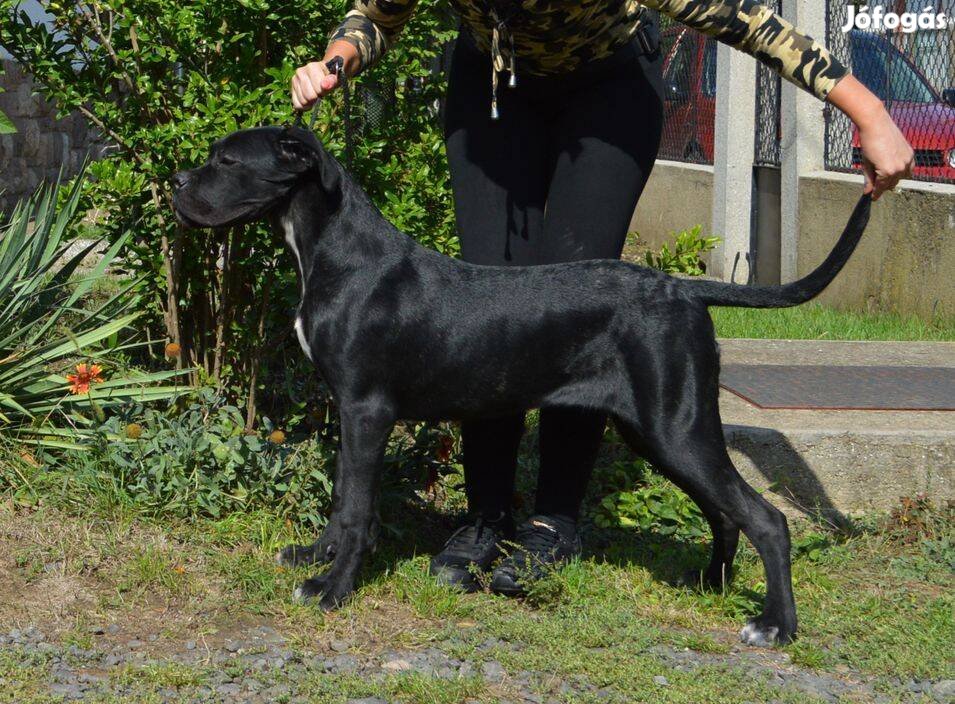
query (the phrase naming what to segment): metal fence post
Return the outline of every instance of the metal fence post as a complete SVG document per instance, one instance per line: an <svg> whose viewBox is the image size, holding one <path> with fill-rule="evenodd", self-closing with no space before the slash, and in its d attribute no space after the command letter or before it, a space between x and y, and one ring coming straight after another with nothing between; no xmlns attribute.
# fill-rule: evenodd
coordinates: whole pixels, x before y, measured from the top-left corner
<svg viewBox="0 0 955 704"><path fill-rule="evenodd" d="M750 275L749 253L751 237L752 193L754 152L756 63L751 57L720 43L717 50L717 79L715 121L713 212L712 232L722 238L722 243L712 256L708 273L725 280L747 283Z"/></svg>
<svg viewBox="0 0 955 704"><path fill-rule="evenodd" d="M824 151L825 133L824 104L815 97L785 81L782 87L781 112L781 251L780 273L782 282L795 280L797 273L797 254L799 223L799 181L801 176L824 168ZM826 3L819 0L786 0L783 9L784 16L803 32L821 41L826 37Z"/></svg>

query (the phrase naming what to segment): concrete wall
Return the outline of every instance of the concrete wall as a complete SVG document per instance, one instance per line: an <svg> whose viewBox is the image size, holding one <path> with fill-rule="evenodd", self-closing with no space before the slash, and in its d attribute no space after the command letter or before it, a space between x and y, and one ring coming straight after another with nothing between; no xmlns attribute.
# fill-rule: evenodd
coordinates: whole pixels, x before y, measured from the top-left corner
<svg viewBox="0 0 955 704"><path fill-rule="evenodd" d="M870 222L863 239L844 270L818 299L822 303L844 309L871 311L889 310L930 319L934 315L955 317L955 186L907 181L898 193L887 193L874 205ZM817 266L831 249L861 192L861 178L857 175L819 172L803 176L799 182L799 226L797 242L797 276L803 276Z"/></svg>
<svg viewBox="0 0 955 704"><path fill-rule="evenodd" d="M13 61L4 59L2 63L3 72L0 76L0 84L5 90L0 96L0 108L14 123L18 130L16 134L0 136L0 198L0 211L10 208L17 199L32 192L41 180L54 180L63 166L66 178L73 175L88 152L97 157L103 148L81 115L71 115L57 121L55 107L40 96L35 94L32 78Z"/></svg>
<svg viewBox="0 0 955 704"><path fill-rule="evenodd" d="M670 234L699 224L703 226L704 234L711 234L713 207L713 167L662 160L658 160L631 221L630 231L639 233L642 242L652 249L659 249L660 245L671 240Z"/></svg>

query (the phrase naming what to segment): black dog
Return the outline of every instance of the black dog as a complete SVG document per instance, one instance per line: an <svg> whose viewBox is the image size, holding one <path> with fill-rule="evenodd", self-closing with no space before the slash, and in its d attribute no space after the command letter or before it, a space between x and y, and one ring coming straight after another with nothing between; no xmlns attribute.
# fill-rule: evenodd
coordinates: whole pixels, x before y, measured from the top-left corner
<svg viewBox="0 0 955 704"><path fill-rule="evenodd" d="M730 575L741 529L753 543L765 564L767 593L764 611L740 632L744 642L761 645L790 642L798 628L790 574L790 543L786 518L740 478L726 451L718 406L718 350L707 306L784 307L806 302L825 288L845 264L865 230L871 201L864 195L826 262L804 279L779 287L750 287L710 281L680 279L619 261L594 261L533 267L485 267L468 264L423 248L391 226L312 133L296 128L265 127L238 131L215 143L204 166L174 176L176 215L189 227L215 227L250 221L267 214L296 256L303 291L294 326L304 350L332 389L341 410L341 445L334 484L333 513L320 539L311 546L290 546L279 557L290 564L332 562L326 574L306 580L295 592L301 599L321 595L320 606L331 609L353 591L358 571L376 533L376 492L386 442L397 419L433 420L499 416L542 406L569 406L603 410L612 415L627 442L697 502L711 524L714 540L711 562L700 578L717 587Z"/></svg>

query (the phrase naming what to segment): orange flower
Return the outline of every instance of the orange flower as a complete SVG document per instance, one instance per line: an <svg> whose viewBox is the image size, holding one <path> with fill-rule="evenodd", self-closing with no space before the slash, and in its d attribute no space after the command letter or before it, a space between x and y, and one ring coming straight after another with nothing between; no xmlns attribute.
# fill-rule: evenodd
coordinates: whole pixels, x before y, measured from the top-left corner
<svg viewBox="0 0 955 704"><path fill-rule="evenodd" d="M70 384L70 391L74 394L80 394L89 393L90 387L96 383L100 383L104 381L101 375L103 369L97 364L88 365L84 363L76 364L76 374L70 374L65 377Z"/></svg>
<svg viewBox="0 0 955 704"><path fill-rule="evenodd" d="M125 433L127 438L135 440L139 439L142 435L143 429L141 425L137 423L128 423L125 428Z"/></svg>
<svg viewBox="0 0 955 704"><path fill-rule="evenodd" d="M167 359L171 359L178 358L181 353L181 346L176 343L168 343L165 348L165 355Z"/></svg>
<svg viewBox="0 0 955 704"><path fill-rule="evenodd" d="M268 437L270 442L276 445L279 445L284 443L286 439L286 434L281 430L273 430Z"/></svg>

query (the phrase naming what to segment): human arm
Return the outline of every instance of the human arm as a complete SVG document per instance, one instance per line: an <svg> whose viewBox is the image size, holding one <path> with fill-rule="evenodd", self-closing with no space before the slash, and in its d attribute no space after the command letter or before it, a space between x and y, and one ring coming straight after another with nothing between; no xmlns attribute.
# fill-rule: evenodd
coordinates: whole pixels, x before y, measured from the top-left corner
<svg viewBox="0 0 955 704"><path fill-rule="evenodd" d="M879 99L849 73L845 67L822 46L767 7L752 0L640 0L644 5L658 10L677 21L751 55L774 70L787 80L840 109L855 123L859 130L866 181L866 192L872 192L876 200L884 191L895 187L899 180L910 174L914 156L911 148Z"/></svg>
<svg viewBox="0 0 955 704"><path fill-rule="evenodd" d="M865 179L865 193L873 193L873 199L877 200L885 191L892 190L902 178L911 176L915 153L889 114L882 102L852 75L848 75L833 88L828 95L828 101L847 115L858 128Z"/></svg>
<svg viewBox="0 0 955 704"><path fill-rule="evenodd" d="M338 78L330 74L325 64L333 57L340 56L344 59L344 69L346 76L353 76L379 60L394 43L406 23L413 13L417 0L356 0L353 7L333 33L322 60L309 63L296 70L291 86L293 107L300 110L308 109L323 95L337 87Z"/></svg>

